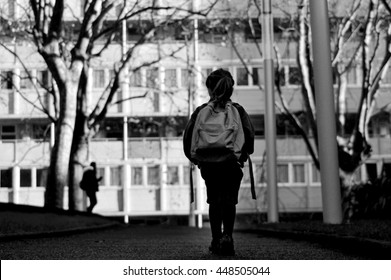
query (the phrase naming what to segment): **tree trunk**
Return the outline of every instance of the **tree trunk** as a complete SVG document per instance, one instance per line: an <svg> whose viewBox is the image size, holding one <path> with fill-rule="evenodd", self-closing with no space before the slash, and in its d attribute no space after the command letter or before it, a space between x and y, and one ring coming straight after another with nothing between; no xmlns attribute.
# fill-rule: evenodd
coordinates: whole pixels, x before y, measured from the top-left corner
<svg viewBox="0 0 391 280"><path fill-rule="evenodd" d="M345 134L346 117L347 111L346 97L347 91L347 84L348 84L346 71L340 75L340 80L339 87L337 91L337 99L336 97L337 103L337 110L338 118L340 129L340 135L343 137Z"/></svg>
<svg viewBox="0 0 391 280"><path fill-rule="evenodd" d="M60 113L58 121L56 124L55 143L51 155L45 194L45 207L51 209L57 208L62 209L64 204L63 197L64 199L64 188L67 184L69 160L71 150L71 146L75 123L76 113L76 100L78 83L72 79L64 83L64 88L60 89Z"/></svg>
<svg viewBox="0 0 391 280"><path fill-rule="evenodd" d="M308 26L306 18L307 16L308 0L302 0L302 6L300 10L299 23L299 38L297 58L298 64L300 71L302 79L302 93L305 110L308 123L314 139L315 145L318 149L317 125L316 122L316 116L315 97L314 93L312 77L313 75L312 70L312 66L310 58L309 26Z"/></svg>
<svg viewBox="0 0 391 280"><path fill-rule="evenodd" d="M79 185L83 175L83 170L85 166L89 164L88 161L88 137L86 119L85 115L79 112L78 112L75 125L74 136L72 141L72 145L71 154L69 165L69 210L73 211L74 210L81 211L85 210L85 207L83 191L81 190Z"/></svg>

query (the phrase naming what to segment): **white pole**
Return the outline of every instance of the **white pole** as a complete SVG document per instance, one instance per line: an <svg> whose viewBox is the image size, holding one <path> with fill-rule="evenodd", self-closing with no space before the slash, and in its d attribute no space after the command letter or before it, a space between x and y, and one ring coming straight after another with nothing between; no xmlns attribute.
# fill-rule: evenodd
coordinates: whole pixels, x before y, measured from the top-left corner
<svg viewBox="0 0 391 280"><path fill-rule="evenodd" d="M193 66L192 73L193 73L192 77L194 78L193 82L193 86L189 90L189 110L188 114L190 119L192 112L194 104L194 95L197 91L197 87L198 83L197 74L194 69L197 69L198 61L198 19L195 14L193 17L193 27L194 31L193 38L193 63L192 68ZM195 227L197 222L196 221L196 217L195 213L196 211L195 206L195 202L191 203L190 200L189 215L189 227ZM193 11L198 11L198 0L192 0L193 8L192 6ZM196 199L199 190L194 183L193 194ZM189 172L193 172L191 163L189 163ZM188 67L192 66L188 60ZM190 59L190 56L187 57ZM192 182L189 183L192 184Z"/></svg>
<svg viewBox="0 0 391 280"><path fill-rule="evenodd" d="M127 163L128 159L128 120L127 116L123 116L123 161L124 161L122 173L123 173L123 197L124 219L124 223L129 224L129 219L130 203L129 196L131 180L131 169L129 164ZM122 99L129 98L129 72L126 66L122 75ZM127 42L127 24L126 20L122 20L122 34L121 38L122 42L122 55L124 59L128 49ZM123 102L121 105L123 113L128 113L127 106Z"/></svg>
<svg viewBox="0 0 391 280"><path fill-rule="evenodd" d="M131 179L131 166L126 162L125 162L122 167L123 168L122 172L123 176L123 198L124 218L124 223L128 224L129 222L130 202L129 195L130 191Z"/></svg>
<svg viewBox="0 0 391 280"><path fill-rule="evenodd" d="M20 167L18 166L14 166L12 169L12 202L15 204L19 204L20 196Z"/></svg>
<svg viewBox="0 0 391 280"><path fill-rule="evenodd" d="M126 162L128 159L128 125L128 118L129 117L125 116L123 118L123 160Z"/></svg>
<svg viewBox="0 0 391 280"><path fill-rule="evenodd" d="M334 100L332 76L329 25L327 0L310 0L311 24L312 30L314 75L316 99L317 121L317 126L319 142L319 154L321 175L323 213L323 220L325 223L338 224L342 222L342 213L340 187L336 133L336 122L334 108Z"/></svg>
<svg viewBox="0 0 391 280"><path fill-rule="evenodd" d="M56 124L52 123L50 125L50 148L53 148L55 143L55 125Z"/></svg>
<svg viewBox="0 0 391 280"><path fill-rule="evenodd" d="M273 53L273 20L271 8L271 0L263 0L262 25L262 35L263 47L264 65L265 87L265 127L266 149L267 177L268 212L268 222L279 222L278 211L278 193L277 189L276 160L276 127L275 110L274 87L274 76Z"/></svg>
<svg viewBox="0 0 391 280"><path fill-rule="evenodd" d="M128 119L125 115L123 118L123 161L124 161L122 173L123 173L123 197L124 219L124 223L129 223L129 198L130 176L130 167L127 163L128 157Z"/></svg>

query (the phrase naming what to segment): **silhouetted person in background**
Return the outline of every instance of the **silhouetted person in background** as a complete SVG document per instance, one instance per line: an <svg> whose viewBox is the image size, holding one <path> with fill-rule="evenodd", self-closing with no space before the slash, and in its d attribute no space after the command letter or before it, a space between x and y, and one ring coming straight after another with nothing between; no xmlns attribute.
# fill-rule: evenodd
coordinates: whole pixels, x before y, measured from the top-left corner
<svg viewBox="0 0 391 280"><path fill-rule="evenodd" d="M92 213L92 211L97 202L96 192L100 191L99 190L99 181L101 181L102 177L97 178L96 162L91 162L90 166L92 167L84 171L82 180L80 183L80 187L85 191L87 196L88 196L90 203L87 209L87 213Z"/></svg>

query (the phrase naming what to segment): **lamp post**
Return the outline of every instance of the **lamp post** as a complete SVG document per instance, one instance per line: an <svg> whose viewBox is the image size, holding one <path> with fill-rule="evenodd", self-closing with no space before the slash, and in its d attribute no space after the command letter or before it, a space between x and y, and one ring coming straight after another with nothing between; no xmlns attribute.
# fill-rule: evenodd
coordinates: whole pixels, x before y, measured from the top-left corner
<svg viewBox="0 0 391 280"><path fill-rule="evenodd" d="M338 224L342 222L342 213L338 161L336 133L336 122L334 110L334 100L331 61L329 26L327 0L310 0L310 14L312 31L314 76L316 101L318 135L319 139L319 155L321 175L323 214L323 220L325 223Z"/></svg>
<svg viewBox="0 0 391 280"><path fill-rule="evenodd" d="M273 20L271 8L271 0L263 0L262 3L263 8L262 11L262 31L263 53L264 66L265 84L265 127L266 149L267 177L267 187L268 209L268 222L278 222L278 197L277 186L276 163L276 128L275 109L274 86L274 76L273 53Z"/></svg>

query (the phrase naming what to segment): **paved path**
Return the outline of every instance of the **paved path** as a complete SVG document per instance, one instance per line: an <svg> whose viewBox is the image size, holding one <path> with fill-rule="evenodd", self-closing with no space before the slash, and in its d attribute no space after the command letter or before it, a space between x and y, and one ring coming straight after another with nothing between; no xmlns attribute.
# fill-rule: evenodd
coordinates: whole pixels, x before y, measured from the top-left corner
<svg viewBox="0 0 391 280"><path fill-rule="evenodd" d="M90 259L125 260L148 259L160 259L164 260L175 259L184 260L199 259L233 259L302 260L331 259L335 260L350 259L361 259L359 257L322 244L286 239L282 239L267 237L256 233L234 232L235 245L237 253L235 257L220 257L212 255L208 252L208 246L210 242L210 230L206 228L200 229L181 226L155 225L124 225L113 228L91 232L52 237L31 238L9 241L0 241L0 259Z"/></svg>

